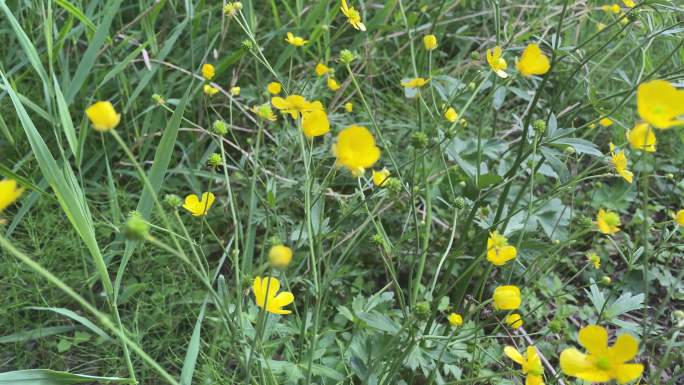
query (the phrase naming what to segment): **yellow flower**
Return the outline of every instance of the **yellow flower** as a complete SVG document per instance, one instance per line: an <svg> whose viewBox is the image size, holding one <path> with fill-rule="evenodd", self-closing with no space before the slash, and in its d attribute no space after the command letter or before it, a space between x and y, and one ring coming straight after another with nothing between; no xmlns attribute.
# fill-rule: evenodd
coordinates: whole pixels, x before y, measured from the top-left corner
<svg viewBox="0 0 684 385"><path fill-rule="evenodd" d="M235 86L230 89L230 94L233 96L239 96L241 91L241 88L239 86Z"/></svg>
<svg viewBox="0 0 684 385"><path fill-rule="evenodd" d="M401 86L408 88L419 88L424 86L431 80L429 79L425 79L421 77L417 77L419 78L414 78L409 80L405 82L401 82Z"/></svg>
<svg viewBox="0 0 684 385"><path fill-rule="evenodd" d="M354 28L361 31L366 31L366 26L362 23L360 14L354 7L349 7L346 0L341 0L341 8L342 13L346 16L350 25Z"/></svg>
<svg viewBox="0 0 684 385"><path fill-rule="evenodd" d="M374 138L372 134L366 127L353 125L342 130L338 135L336 143L332 147L332 151L337 159L337 165L345 167L355 176L361 176L365 171L365 169L371 167L380 157L380 149L376 146Z"/></svg>
<svg viewBox="0 0 684 385"><path fill-rule="evenodd" d="M503 59L502 54L502 49L500 46L496 46L492 49L487 49L486 54L486 59L490 67L495 74L501 78L507 78L508 75L506 71L507 67L507 62Z"/></svg>
<svg viewBox="0 0 684 385"><path fill-rule="evenodd" d="M643 150L647 152L656 152L656 144L657 142L656 137L651 127L648 123L639 123L632 129L627 132L627 138L629 142L632 149L636 149Z"/></svg>
<svg viewBox="0 0 684 385"><path fill-rule="evenodd" d="M548 72L550 68L550 62L547 56L545 56L537 44L529 44L523 51L516 65L517 70L524 76L538 75L542 75Z"/></svg>
<svg viewBox="0 0 684 385"><path fill-rule="evenodd" d="M21 196L25 189L18 187L16 180L10 179L5 179L0 182L0 213L4 211L7 207L13 203Z"/></svg>
<svg viewBox="0 0 684 385"><path fill-rule="evenodd" d="M447 318L451 326L456 327L458 327L462 325L463 321L462 317L460 314L456 313L450 313Z"/></svg>
<svg viewBox="0 0 684 385"><path fill-rule="evenodd" d="M636 3L632 0L622 0L622 1L626 7L631 8L635 7L636 5Z"/></svg>
<svg viewBox="0 0 684 385"><path fill-rule="evenodd" d="M680 119L678 121L677 117L684 114L684 90L678 90L668 82L663 80L655 80L643 83L637 88L637 106L638 112L642 119L659 129L666 129L676 125L684 124L684 120Z"/></svg>
<svg viewBox="0 0 684 385"><path fill-rule="evenodd" d="M311 138L324 135L330 131L330 124L327 115L320 102L317 101L311 104L320 106L320 108L314 108L314 109L302 112L302 129L304 134L307 138Z"/></svg>
<svg viewBox="0 0 684 385"><path fill-rule="evenodd" d="M684 209L681 209L676 213L674 218L678 225L684 227ZM0 211L2 211L1 204L0 206Z"/></svg>
<svg viewBox="0 0 684 385"><path fill-rule="evenodd" d="M628 161L624 150L622 150L618 153L615 153L615 146L610 142L611 159L612 163L615 168L617 173L625 179L628 183L632 183L633 179L633 173L629 170L627 165Z"/></svg>
<svg viewBox="0 0 684 385"><path fill-rule="evenodd" d="M449 107L444 113L444 118L448 121L452 123L456 122L457 121L459 116L455 109L453 107Z"/></svg>
<svg viewBox="0 0 684 385"><path fill-rule="evenodd" d="M353 103L351 102L346 102L344 106L346 112L349 113L353 112Z"/></svg>
<svg viewBox="0 0 684 385"><path fill-rule="evenodd" d="M117 113L112 104L108 101L98 101L86 109L86 114L95 130L102 132L104 132L112 130L119 124L121 115Z"/></svg>
<svg viewBox="0 0 684 385"><path fill-rule="evenodd" d="M331 91L335 91L339 90L341 86L340 85L334 78L330 77L328 77L327 82L327 86Z"/></svg>
<svg viewBox="0 0 684 385"><path fill-rule="evenodd" d="M515 247L508 244L507 238L496 231L496 230L490 233L487 243L487 260L497 266L503 265L508 261L513 259L517 256L517 251Z"/></svg>
<svg viewBox="0 0 684 385"><path fill-rule="evenodd" d="M203 92L208 95L211 96L212 96L219 92L220 91L216 88L208 84L205 84L203 87Z"/></svg>
<svg viewBox="0 0 684 385"><path fill-rule="evenodd" d="M609 118L605 117L599 120L599 124L604 127L608 127L614 124L613 120Z"/></svg>
<svg viewBox="0 0 684 385"><path fill-rule="evenodd" d="M315 67L315 72L318 77L328 74L331 70L329 67L319 62Z"/></svg>
<svg viewBox="0 0 684 385"><path fill-rule="evenodd" d="M280 93L282 89L282 87L280 83L278 82L272 82L267 85L267 91L271 94L276 95Z"/></svg>
<svg viewBox="0 0 684 385"><path fill-rule="evenodd" d="M495 289L493 295L494 307L498 310L514 310L520 307L521 301L521 295L520 290L517 286L511 285L506 285L504 286L500 286Z"/></svg>
<svg viewBox="0 0 684 385"><path fill-rule="evenodd" d="M560 358L561 369L566 375L579 378L591 382L608 382L615 379L620 385L635 380L641 376L644 368L642 364L626 363L635 357L638 351L638 341L630 335L626 334L619 335L612 346L608 346L608 333L605 328L595 325L590 325L579 330L578 341L586 350L588 354L583 353L574 348L568 348L562 351Z"/></svg>
<svg viewBox="0 0 684 385"><path fill-rule="evenodd" d="M526 377L525 385L544 385L543 378L544 371L541 360L534 346L528 346L528 347L524 355L519 352L513 346L506 346L504 349L504 354L515 362L521 365L521 371Z"/></svg>
<svg viewBox="0 0 684 385"><path fill-rule="evenodd" d="M620 227L621 223L619 215L616 213L611 211L607 211L603 209L600 209L597 215L597 224L598 228L601 233L609 235L614 234L620 231Z"/></svg>
<svg viewBox="0 0 684 385"><path fill-rule="evenodd" d="M211 64L205 63L201 68L202 76L207 80L211 80L215 75L215 69L213 65Z"/></svg>
<svg viewBox="0 0 684 385"><path fill-rule="evenodd" d="M303 97L304 96L293 94L295 95L290 95L283 99L282 97L273 97L271 101L272 105L283 113L288 113L294 119L299 118L300 113L304 111L308 111L314 109L314 106Z"/></svg>
<svg viewBox="0 0 684 385"><path fill-rule="evenodd" d="M287 32L287 36L286 41L290 44L294 46L299 47L304 46L304 45L309 42L303 38L298 36L294 36L292 32Z"/></svg>
<svg viewBox="0 0 684 385"><path fill-rule="evenodd" d="M183 207L194 216L204 216L208 211L211 207L215 201L215 197L213 193L209 192L204 192L200 201L199 197L195 194L190 194L185 197L185 202Z"/></svg>
<svg viewBox="0 0 684 385"><path fill-rule="evenodd" d="M596 28L598 32L600 32L606 28L606 25L604 23L600 22L599 22L596 24Z"/></svg>
<svg viewBox="0 0 684 385"><path fill-rule="evenodd" d="M423 41L425 49L429 51L436 49L438 46L438 44L436 36L432 34L423 37Z"/></svg>
<svg viewBox="0 0 684 385"><path fill-rule="evenodd" d="M512 328L515 329L522 327L523 323L523 321L521 315L517 313L512 313L508 315L507 315L505 319L506 324Z"/></svg>
<svg viewBox="0 0 684 385"><path fill-rule="evenodd" d="M258 117L264 120L272 121L276 121L277 117L274 113L271 107L268 103L264 103L264 104L256 106L253 106L251 109Z"/></svg>
<svg viewBox="0 0 684 385"><path fill-rule="evenodd" d="M290 263L292 259L293 253L292 249L282 244L278 244L271 247L268 254L269 262L272 267L279 268L283 268L287 267Z"/></svg>
<svg viewBox="0 0 684 385"><path fill-rule="evenodd" d="M292 313L290 310L281 309L294 301L294 295L290 292L286 292L286 291L276 294L280 288L280 283L278 279L273 277L266 277L262 278L257 276L254 281L252 289L255 297L256 306L270 313L283 315Z"/></svg>
<svg viewBox="0 0 684 385"><path fill-rule="evenodd" d="M384 187L389 179L390 177L390 171L386 168L381 169L383 170L377 171L373 170L372 175L372 180L374 185L380 187Z"/></svg>
<svg viewBox="0 0 684 385"><path fill-rule="evenodd" d="M593 264L593 265L595 269L599 269L601 264L601 261L599 256L594 252L589 252L587 255L587 259L589 263Z"/></svg>

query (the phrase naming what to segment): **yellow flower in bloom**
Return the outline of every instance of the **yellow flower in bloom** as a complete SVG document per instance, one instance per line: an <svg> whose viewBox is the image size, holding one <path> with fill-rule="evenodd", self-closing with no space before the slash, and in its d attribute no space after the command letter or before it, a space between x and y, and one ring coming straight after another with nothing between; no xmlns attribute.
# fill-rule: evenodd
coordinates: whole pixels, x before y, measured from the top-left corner
<svg viewBox="0 0 684 385"><path fill-rule="evenodd" d="M360 176L380 158L380 149L376 146L374 138L372 134L366 127L353 125L344 129L338 134L336 143L332 147L332 151L337 159L337 165L345 167L355 176Z"/></svg>
<svg viewBox="0 0 684 385"><path fill-rule="evenodd" d="M620 8L619 4L614 4L610 5L604 5L602 6L602 10L607 13L612 13L616 14L620 13Z"/></svg>
<svg viewBox="0 0 684 385"><path fill-rule="evenodd" d="M514 310L520 307L521 301L521 294L520 290L517 286L511 285L507 285L503 286L500 286L495 289L493 295L493 300L495 309L500 310Z"/></svg>
<svg viewBox="0 0 684 385"><path fill-rule="evenodd" d="M676 213L674 218L678 225L680 226L684 226L684 209L681 209ZM2 210L0 204L0 211Z"/></svg>
<svg viewBox="0 0 684 385"><path fill-rule="evenodd" d="M98 101L86 109L86 114L95 130L102 132L109 131L113 129L119 124L121 115L117 113L112 104L108 101Z"/></svg>
<svg viewBox="0 0 684 385"><path fill-rule="evenodd" d="M631 8L635 7L636 5L636 3L632 0L622 0L622 1L626 7Z"/></svg>
<svg viewBox="0 0 684 385"><path fill-rule="evenodd" d="M654 80L643 83L637 88L637 106L638 112L642 119L659 129L666 129L676 125L684 124L684 120L676 118L684 114L684 90L677 90L673 85L666 81L662 80Z"/></svg>
<svg viewBox="0 0 684 385"><path fill-rule="evenodd" d="M516 65L517 70L524 76L538 75L542 75L548 72L550 68L550 62L547 56L545 56L537 44L529 44L523 51Z"/></svg>
<svg viewBox="0 0 684 385"><path fill-rule="evenodd" d="M219 92L220 91L216 88L208 84L205 84L203 87L203 92L208 95L211 96L212 96Z"/></svg>
<svg viewBox="0 0 684 385"><path fill-rule="evenodd" d="M315 68L315 72L318 77L328 74L331 70L329 67L319 62L316 66Z"/></svg>
<svg viewBox="0 0 684 385"><path fill-rule="evenodd" d="M239 86L235 86L230 89L230 94L233 96L239 96L241 91L241 88Z"/></svg>
<svg viewBox="0 0 684 385"><path fill-rule="evenodd" d="M346 112L349 113L353 112L353 103L351 102L346 102L344 106Z"/></svg>
<svg viewBox="0 0 684 385"><path fill-rule="evenodd" d="M304 134L307 138L311 138L324 135L330 131L330 125L325 110L320 102L316 101L311 104L316 108L302 112L302 129Z"/></svg>
<svg viewBox="0 0 684 385"><path fill-rule="evenodd" d="M294 301L294 295L290 292L283 292L276 294L280 288L280 284L279 280L273 277L266 277L262 278L257 276L254 281L252 289L255 297L256 306L270 313L284 315L292 312L281 308L290 304Z"/></svg>
<svg viewBox="0 0 684 385"><path fill-rule="evenodd" d="M487 62L494 73L498 76L502 78L507 78L508 76L506 71L507 67L507 62L503 59L502 54L503 52L501 46L496 46L492 49L487 49L486 54L486 58Z"/></svg>
<svg viewBox="0 0 684 385"><path fill-rule="evenodd" d="M274 113L271 107L268 103L265 103L265 104L254 106L251 109L258 117L264 120L272 121L276 121L277 117Z"/></svg>
<svg viewBox="0 0 684 385"><path fill-rule="evenodd" d="M303 38L298 36L294 36L292 32L287 32L287 36L286 41L290 44L297 47L300 47L306 44L308 41Z"/></svg>
<svg viewBox="0 0 684 385"><path fill-rule="evenodd" d="M211 64L205 63L201 68L202 76L207 80L211 80L215 75L215 69L213 65Z"/></svg>
<svg viewBox="0 0 684 385"><path fill-rule="evenodd" d="M617 173L625 179L628 183L632 183L633 179L633 173L628 169L627 164L628 160L623 149L619 153L615 153L615 146L610 142L611 159L612 163L615 168Z"/></svg>
<svg viewBox="0 0 684 385"><path fill-rule="evenodd" d="M0 182L0 213L17 200L21 196L25 189L18 187L18 186L16 181L12 179L5 179Z"/></svg>
<svg viewBox="0 0 684 385"><path fill-rule="evenodd" d="M282 244L278 244L271 247L268 254L269 262L272 267L279 268L283 268L287 267L290 263L292 259L293 253L292 249Z"/></svg>
<svg viewBox="0 0 684 385"><path fill-rule="evenodd" d="M638 123L632 130L627 131L627 138L629 142L632 149L636 149L643 150L647 152L655 152L657 140L652 128L648 123Z"/></svg>
<svg viewBox="0 0 684 385"><path fill-rule="evenodd" d="M414 78L409 80L405 82L401 82L401 86L408 88L419 88L424 86L431 80L429 79L425 79L421 77L417 77L419 78Z"/></svg>
<svg viewBox="0 0 684 385"><path fill-rule="evenodd" d="M313 109L312 103L308 102L303 96L294 94L296 95L290 95L285 98L279 97L273 97L271 101L272 105L283 113L287 113L294 119L299 118L300 113L304 111L308 111Z"/></svg>
<svg viewBox="0 0 684 385"><path fill-rule="evenodd" d="M487 260L497 266L503 265L508 261L513 259L517 256L517 251L515 247L508 244L507 238L496 231L496 230L490 233L487 243Z"/></svg>
<svg viewBox="0 0 684 385"><path fill-rule="evenodd" d="M612 125L614 123L612 119L605 117L599 120L599 124L604 127L608 127Z"/></svg>
<svg viewBox="0 0 684 385"><path fill-rule="evenodd" d="M366 26L362 23L360 14L354 7L349 7L346 0L341 0L341 8L342 13L346 16L350 25L354 28L361 31L366 31Z"/></svg>
<svg viewBox="0 0 684 385"><path fill-rule="evenodd" d="M458 327L462 325L463 321L462 317L460 314L456 313L450 313L447 318L451 326L456 327Z"/></svg>
<svg viewBox="0 0 684 385"><path fill-rule="evenodd" d="M341 86L340 85L334 78L330 77L328 77L327 82L327 86L331 91L335 91L339 90Z"/></svg>
<svg viewBox="0 0 684 385"><path fill-rule="evenodd" d="M438 46L438 44L436 36L432 34L423 37L423 41L425 49L429 51L436 49Z"/></svg>
<svg viewBox="0 0 684 385"><path fill-rule="evenodd" d="M626 334L618 335L613 346L608 346L608 333L605 328L595 325L590 325L579 330L578 341L586 349L587 354L581 352L574 348L568 348L562 351L560 357L560 363L561 369L566 375L579 378L591 382L608 382L614 379L620 384L633 381L641 376L644 368L642 364L626 363L635 357L638 351L638 341L630 335Z"/></svg>
<svg viewBox="0 0 684 385"><path fill-rule="evenodd" d="M544 385L543 377L544 371L541 360L534 346L528 346L528 347L524 355L519 352L513 346L506 346L504 349L504 354L515 362L521 365L521 371L526 377L525 385Z"/></svg>
<svg viewBox="0 0 684 385"><path fill-rule="evenodd" d="M452 123L456 122L457 121L459 116L455 109L453 107L449 107L444 113L444 118L448 121Z"/></svg>
<svg viewBox="0 0 684 385"><path fill-rule="evenodd" d="M601 264L601 261L599 256L594 252L591 252L587 254L587 260L593 265L595 269L599 269Z"/></svg>
<svg viewBox="0 0 684 385"><path fill-rule="evenodd" d="M278 82L272 82L267 85L267 91L271 94L276 95L280 93L282 89L282 87L280 83Z"/></svg>
<svg viewBox="0 0 684 385"><path fill-rule="evenodd" d="M508 315L507 314L505 321L507 325L514 329L517 329L523 326L523 321L521 315L517 313L512 313Z"/></svg>
<svg viewBox="0 0 684 385"><path fill-rule="evenodd" d="M215 197L213 193L209 192L204 192L200 201L199 197L195 194L191 194L185 197L185 202L183 207L194 216L204 216L208 211L211 207L215 201Z"/></svg>
<svg viewBox="0 0 684 385"><path fill-rule="evenodd" d="M390 176L390 171L386 168L381 169L383 170L377 171L373 170L372 175L372 180L374 185L380 187L381 187L385 186Z"/></svg>
<svg viewBox="0 0 684 385"><path fill-rule="evenodd" d="M621 223L619 215L616 213L611 211L607 211L603 209L600 209L597 215L597 224L598 228L601 233L609 235L614 234L620 231L620 227Z"/></svg>

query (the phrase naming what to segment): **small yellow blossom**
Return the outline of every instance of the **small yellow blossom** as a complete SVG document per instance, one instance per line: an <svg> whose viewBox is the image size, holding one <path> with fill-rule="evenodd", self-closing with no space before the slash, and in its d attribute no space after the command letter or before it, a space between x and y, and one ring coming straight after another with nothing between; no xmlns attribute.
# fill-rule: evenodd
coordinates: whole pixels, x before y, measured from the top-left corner
<svg viewBox="0 0 684 385"><path fill-rule="evenodd" d="M684 209L680 209L675 215L674 218L677 224L684 227ZM1 208L0 210L1 212Z"/></svg>
<svg viewBox="0 0 684 385"><path fill-rule="evenodd" d="M285 98L279 97L273 97L271 100L272 105L283 113L287 113L294 119L298 119L301 112L311 110L315 107L301 95L292 94Z"/></svg>
<svg viewBox="0 0 684 385"><path fill-rule="evenodd" d="M431 34L423 36L423 40L424 46L426 50L431 51L437 48L438 46L438 42L436 36L432 34Z"/></svg>
<svg viewBox="0 0 684 385"><path fill-rule="evenodd" d="M390 177L390 171L386 168L381 169L383 170L377 171L373 170L372 175L372 180L374 185L380 187L384 187L389 179Z"/></svg>
<svg viewBox="0 0 684 385"><path fill-rule="evenodd" d="M497 266L503 265L508 261L513 259L517 256L517 251L515 247L508 244L507 238L496 231L491 232L487 241L487 260Z"/></svg>
<svg viewBox="0 0 684 385"><path fill-rule="evenodd" d="M216 88L208 84L205 84L203 87L203 92L208 95L211 96L212 96L219 92L220 91Z"/></svg>
<svg viewBox="0 0 684 385"><path fill-rule="evenodd" d="M235 97L240 95L241 89L239 86L235 86L230 89L230 94Z"/></svg>
<svg viewBox="0 0 684 385"><path fill-rule="evenodd" d="M282 244L278 244L271 247L268 254L269 262L272 267L279 268L283 268L287 267L290 263L292 259L293 253L292 249Z"/></svg>
<svg viewBox="0 0 684 385"><path fill-rule="evenodd" d="M511 346L506 346L504 349L504 354L515 362L521 365L521 371L526 377L525 385L543 385L544 383L543 379L544 369L540 358L535 347L529 345L524 355L520 353L517 349Z"/></svg>
<svg viewBox="0 0 684 385"><path fill-rule="evenodd" d="M630 363L626 362L633 359L638 352L638 341L630 335L626 334L618 335L613 345L608 347L608 333L605 328L595 325L590 325L579 330L578 341L586 349L587 354L581 352L574 348L568 348L562 351L560 357L560 366L564 374L594 383L608 382L614 379L620 384L622 384L636 380L642 375L644 368L642 364Z"/></svg>
<svg viewBox="0 0 684 385"><path fill-rule="evenodd" d="M599 22L596 24L596 28L598 32L600 32L604 30L606 28L606 24L602 23L603 22Z"/></svg>
<svg viewBox="0 0 684 385"><path fill-rule="evenodd" d="M494 304L495 310L513 310L518 309L521 303L521 294L520 290L517 286L511 285L503 285L505 286L500 286L495 289L492 297Z"/></svg>
<svg viewBox="0 0 684 385"><path fill-rule="evenodd" d="M622 1L626 7L631 8L635 7L636 5L636 3L632 0L622 0Z"/></svg>
<svg viewBox="0 0 684 385"><path fill-rule="evenodd" d="M213 65L211 64L205 63L201 68L202 76L207 80L211 80L215 75L215 69Z"/></svg>
<svg viewBox="0 0 684 385"><path fill-rule="evenodd" d="M444 118L451 123L455 123L458 119L459 116L457 112L453 107L449 107L444 113Z"/></svg>
<svg viewBox="0 0 684 385"><path fill-rule="evenodd" d="M357 30L366 31L366 28L361 19L360 13L353 7L349 7L346 0L341 0L341 10L344 15L347 19L350 25Z"/></svg>
<svg viewBox="0 0 684 385"><path fill-rule="evenodd" d="M599 120L599 124L604 127L609 127L613 125L614 124L613 120L607 117L605 117Z"/></svg>
<svg viewBox="0 0 684 385"><path fill-rule="evenodd" d="M452 327L458 327L462 325L463 324L463 320L461 315L457 313L450 313L447 318L449 322Z"/></svg>
<svg viewBox="0 0 684 385"><path fill-rule="evenodd" d="M597 225L600 232L607 235L611 235L616 233L620 231L620 227L621 223L619 215L617 213L600 209L597 215Z"/></svg>
<svg viewBox="0 0 684 385"><path fill-rule="evenodd" d="M200 201L199 197L195 194L190 194L185 197L185 202L183 207L194 216L204 216L208 211L211 207L215 201L215 197L213 193L209 192L204 192Z"/></svg>
<svg viewBox="0 0 684 385"><path fill-rule="evenodd" d="M684 114L684 90L678 90L673 85L666 81L662 80L655 80L643 83L637 88L637 106L638 112L642 119L659 129L666 129L678 125L684 124L684 119L676 119Z"/></svg>
<svg viewBox="0 0 684 385"><path fill-rule="evenodd" d="M349 113L353 112L353 103L351 102L346 102L344 106L346 112Z"/></svg>
<svg viewBox="0 0 684 385"><path fill-rule="evenodd" d="M376 146L374 138L372 134L366 127L353 125L344 129L338 134L336 143L332 147L332 151L337 159L337 165L345 167L355 176L360 176L364 173L366 168L372 167L380 157L380 149Z"/></svg>
<svg viewBox="0 0 684 385"><path fill-rule="evenodd" d="M420 77L417 78L414 78L404 82L401 82L401 85L406 88L419 88L424 86L431 80Z"/></svg>
<svg viewBox="0 0 684 385"><path fill-rule="evenodd" d="M507 315L505 319L506 324L510 327L514 329L517 329L523 326L523 320L521 315L517 313L512 313L508 315Z"/></svg>
<svg viewBox="0 0 684 385"><path fill-rule="evenodd" d="M523 51L516 65L517 70L524 76L542 75L548 72L550 68L550 62L548 57L544 55L540 48L537 44L529 44Z"/></svg>
<svg viewBox="0 0 684 385"><path fill-rule="evenodd" d="M280 83L278 82L272 82L267 85L267 91L271 94L276 95L280 93L282 89L282 87Z"/></svg>
<svg viewBox="0 0 684 385"><path fill-rule="evenodd" d="M112 104L108 101L98 101L86 109L86 114L95 130L102 132L111 131L119 124L121 116L114 108Z"/></svg>
<svg viewBox="0 0 684 385"><path fill-rule="evenodd" d="M278 279L273 277L264 277L264 278L257 276L254 281L252 289L255 297L256 306L270 313L283 315L290 314L291 311L282 308L294 302L294 295L290 292L285 291L277 294L280 288L280 283Z"/></svg>
<svg viewBox="0 0 684 385"><path fill-rule="evenodd" d="M636 149L641 150L648 152L655 152L657 142L656 137L651 126L647 123L639 123L632 129L627 132L627 138L629 142L632 149Z"/></svg>
<svg viewBox="0 0 684 385"><path fill-rule="evenodd" d="M315 67L315 72L318 77L328 74L331 70L330 68L322 63L319 62Z"/></svg>
<svg viewBox="0 0 684 385"><path fill-rule="evenodd" d="M296 47L300 47L303 46L309 42L303 38L298 36L294 36L292 32L287 32L287 36L286 41L290 44Z"/></svg>
<svg viewBox="0 0 684 385"><path fill-rule="evenodd" d="M330 131L330 124L327 115L320 102L314 102L314 106L320 106L320 108L315 108L302 112L302 131L307 138L311 138L324 135Z"/></svg>
<svg viewBox="0 0 684 385"><path fill-rule="evenodd" d="M601 265L601 261L599 255L594 252L589 252L587 255L587 261L593 265L595 269L599 269Z"/></svg>
<svg viewBox="0 0 684 385"><path fill-rule="evenodd" d="M628 161L624 150L622 150L618 153L615 153L615 146L610 142L611 161L617 173L625 179L628 183L632 183L633 179L633 173L629 170L627 165Z"/></svg>
<svg viewBox="0 0 684 385"><path fill-rule="evenodd" d="M271 121L276 121L277 117L274 113L271 107L268 103L263 103L265 104L254 106L251 109L252 113L253 112L260 118L264 120Z"/></svg>
<svg viewBox="0 0 684 385"><path fill-rule="evenodd" d="M336 91L340 89L341 87L339 83L333 78L332 77L328 77L327 82L327 87L332 91Z"/></svg>
<svg viewBox="0 0 684 385"><path fill-rule="evenodd" d="M12 179L5 179L0 182L0 214L9 206L17 200L21 196L25 189L19 187L16 181Z"/></svg>
<svg viewBox="0 0 684 385"><path fill-rule="evenodd" d="M507 78L508 76L506 71L507 67L507 63L503 57L503 52L501 46L496 46L492 49L487 49L486 54L486 58L487 62L494 73L501 78Z"/></svg>

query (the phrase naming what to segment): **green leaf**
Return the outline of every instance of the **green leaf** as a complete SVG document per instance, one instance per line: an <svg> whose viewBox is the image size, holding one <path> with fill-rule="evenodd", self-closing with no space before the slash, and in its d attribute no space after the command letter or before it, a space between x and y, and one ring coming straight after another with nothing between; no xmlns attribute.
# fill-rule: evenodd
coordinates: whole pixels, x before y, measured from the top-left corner
<svg viewBox="0 0 684 385"><path fill-rule="evenodd" d="M22 370L10 372L0 373L0 385L65 385L87 383L92 383L96 381L109 383L112 382L124 382L129 383L128 379L116 377L103 377L74 374L66 372L56 371L45 369L32 369L28 370Z"/></svg>
<svg viewBox="0 0 684 385"><path fill-rule="evenodd" d="M603 153L599 150L595 144L586 140L578 138L563 138L554 140L552 144L561 144L568 145L574 148L577 153L590 155L599 157L603 157Z"/></svg>
<svg viewBox="0 0 684 385"><path fill-rule="evenodd" d="M204 317L206 304L206 299L202 305L187 349L180 377L180 385L191 385L197 359L199 354L201 339L201 328Z"/></svg>
<svg viewBox="0 0 684 385"><path fill-rule="evenodd" d="M10 343L23 342L34 340L46 337L65 333L73 331L75 328L70 325L63 325L65 326L42 327L35 329L31 330L23 331L0 337L0 344L6 343Z"/></svg>
<svg viewBox="0 0 684 385"><path fill-rule="evenodd" d="M29 307L27 308L32 310L47 311L51 311L61 315L63 315L79 323L95 333L96 334L108 340L112 338L109 335L96 325L86 318L70 310L65 308L45 307Z"/></svg>
<svg viewBox="0 0 684 385"><path fill-rule="evenodd" d="M503 179L501 176L493 173L489 173L481 175L480 176L478 180L478 188L481 189L500 183Z"/></svg>

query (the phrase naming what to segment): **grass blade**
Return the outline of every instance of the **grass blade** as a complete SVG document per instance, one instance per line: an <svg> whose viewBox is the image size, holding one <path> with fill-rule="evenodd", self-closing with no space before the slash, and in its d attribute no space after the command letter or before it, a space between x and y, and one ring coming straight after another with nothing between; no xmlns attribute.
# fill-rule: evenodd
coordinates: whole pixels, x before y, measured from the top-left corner
<svg viewBox="0 0 684 385"><path fill-rule="evenodd" d="M27 308L32 310L47 311L51 311L61 315L63 315L79 323L93 332L98 335L108 340L112 339L109 335L96 325L86 318L78 314L71 310L65 308L45 307L29 307Z"/></svg>
<svg viewBox="0 0 684 385"><path fill-rule="evenodd" d="M66 385L86 383L92 383L96 381L108 383L113 382L124 382L129 383L128 379L116 377L103 377L74 374L66 372L43 369L31 369L29 370L22 370L10 372L0 373L0 385Z"/></svg>
<svg viewBox="0 0 684 385"><path fill-rule="evenodd" d="M201 328L204 317L206 304L206 299L202 305L187 349L180 377L180 385L192 385L192 379L198 357L201 340Z"/></svg>

